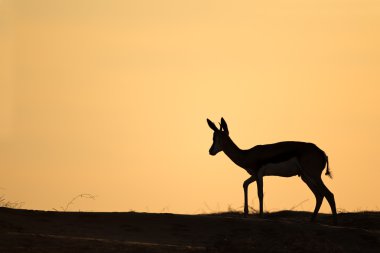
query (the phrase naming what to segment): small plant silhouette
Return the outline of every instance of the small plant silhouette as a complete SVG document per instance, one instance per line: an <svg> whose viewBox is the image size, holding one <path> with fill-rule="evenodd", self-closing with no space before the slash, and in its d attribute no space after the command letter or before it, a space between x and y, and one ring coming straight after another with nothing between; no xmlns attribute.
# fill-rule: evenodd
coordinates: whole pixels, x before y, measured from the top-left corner
<svg viewBox="0 0 380 253"><path fill-rule="evenodd" d="M70 206L74 204L75 201L81 198L85 198L95 200L96 196L91 194L83 193L85 194L80 194L71 199L66 205L67 206L61 206L60 209L53 208L53 210L58 211L64 211L64 212L68 211Z"/></svg>
<svg viewBox="0 0 380 253"><path fill-rule="evenodd" d="M0 196L0 207L4 207L9 208L17 209L21 208L24 204L24 202L13 202L6 200L4 196Z"/></svg>

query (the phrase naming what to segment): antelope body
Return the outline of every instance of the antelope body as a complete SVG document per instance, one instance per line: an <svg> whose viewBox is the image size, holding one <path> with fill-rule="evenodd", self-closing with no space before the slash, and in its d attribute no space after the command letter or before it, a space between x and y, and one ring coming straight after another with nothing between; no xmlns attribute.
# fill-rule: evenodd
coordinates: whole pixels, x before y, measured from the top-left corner
<svg viewBox="0 0 380 253"><path fill-rule="evenodd" d="M222 151L237 165L246 170L252 176L243 182L244 196L244 215L248 216L248 186L255 181L257 182L258 195L260 204L260 215L263 215L263 176L274 176L289 177L297 175L304 181L313 193L316 199L316 205L310 221L314 221L325 196L332 210L334 224L337 224L337 217L334 196L324 184L321 178L321 174L327 164L326 175L331 176L327 155L313 143L290 141L264 145L259 145L247 150L240 149L232 140L229 136L228 125L222 117L219 130L214 123L207 119L209 127L214 131L213 138L213 143L209 151L210 155L215 155Z"/></svg>

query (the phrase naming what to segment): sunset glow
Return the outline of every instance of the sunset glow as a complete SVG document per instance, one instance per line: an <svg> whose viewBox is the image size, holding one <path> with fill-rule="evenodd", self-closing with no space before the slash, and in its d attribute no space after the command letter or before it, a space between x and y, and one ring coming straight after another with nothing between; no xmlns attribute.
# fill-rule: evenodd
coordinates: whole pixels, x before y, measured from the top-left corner
<svg viewBox="0 0 380 253"><path fill-rule="evenodd" d="M328 154L334 179L322 176L325 183L334 194L338 210L379 210L380 144L380 2L367 0L255 1L116 1L84 0L54 1L48 0L22 1L1 0L0 6L0 195L11 201L24 202L23 208L49 210L61 208L81 192L96 195L95 199L80 199L71 206L71 210L195 213L225 211L230 208L242 211L243 201L242 182L250 176L235 165L222 152L213 158L208 152L212 142L212 131L205 122L207 117L217 123L222 116L227 120L231 137L240 148L249 148L255 145L290 140L313 142ZM313 194L298 177L287 178L265 177L264 182L264 209L268 211L288 209L312 211L315 201ZM257 210L258 202L256 184L249 187L251 205ZM330 209L325 199L320 211L329 213Z"/></svg>

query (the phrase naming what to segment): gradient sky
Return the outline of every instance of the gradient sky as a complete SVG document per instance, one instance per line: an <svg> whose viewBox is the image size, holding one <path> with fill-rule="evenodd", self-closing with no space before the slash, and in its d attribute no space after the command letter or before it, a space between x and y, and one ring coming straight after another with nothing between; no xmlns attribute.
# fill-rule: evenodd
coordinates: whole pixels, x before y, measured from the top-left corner
<svg viewBox="0 0 380 253"><path fill-rule="evenodd" d="M80 0L56 1L46 0L24 1L0 0L0 195L11 201L24 202L23 208L52 210L62 208L77 194L88 193L98 196L94 200L80 199L71 206L70 210L115 211L134 211L193 213L224 211L230 208L242 210L243 200L242 183L249 175L228 160L223 153L210 157L207 151L212 143L212 132L205 121L207 117L217 122L222 115L227 121L232 139L242 148L249 148L255 145L290 140L314 142L328 154L334 179L323 176L323 180L335 195L338 210L379 210L380 144L380 2L365 0L325 0L206 1L114 1ZM288 178L266 177L264 181L264 208L270 211L289 209L312 211L315 204L314 195L298 177ZM249 203L258 209L256 185L251 184ZM321 212L330 212L328 204L324 201Z"/></svg>

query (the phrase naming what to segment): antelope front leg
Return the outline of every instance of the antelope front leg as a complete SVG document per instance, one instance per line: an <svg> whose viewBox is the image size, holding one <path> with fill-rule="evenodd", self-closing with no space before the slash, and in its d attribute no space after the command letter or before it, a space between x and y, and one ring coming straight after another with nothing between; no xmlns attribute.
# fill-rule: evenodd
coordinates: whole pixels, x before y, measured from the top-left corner
<svg viewBox="0 0 380 253"><path fill-rule="evenodd" d="M263 214L263 177L261 176L260 175L257 179L257 183L258 195L260 207L260 216L264 215Z"/></svg>
<svg viewBox="0 0 380 253"><path fill-rule="evenodd" d="M248 215L249 210L248 209L248 188L249 184L250 184L256 180L255 176L251 176L251 177L244 181L243 185L244 193L244 217L247 217Z"/></svg>

